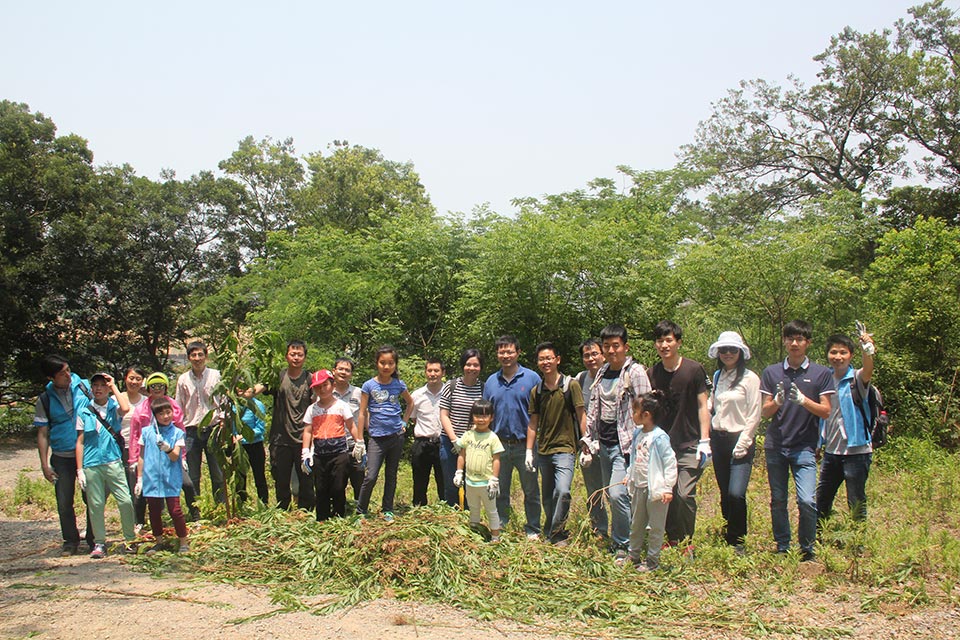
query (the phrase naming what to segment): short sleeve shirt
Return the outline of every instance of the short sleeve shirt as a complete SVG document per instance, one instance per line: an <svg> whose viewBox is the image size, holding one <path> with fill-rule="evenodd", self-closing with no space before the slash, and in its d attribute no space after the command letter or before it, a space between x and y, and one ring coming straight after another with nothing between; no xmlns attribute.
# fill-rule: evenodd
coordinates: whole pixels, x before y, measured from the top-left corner
<svg viewBox="0 0 960 640"><path fill-rule="evenodd" d="M470 419L472 407L475 401L483 398L483 384L478 380L476 384L471 386L466 385L461 377L446 383L440 394L440 409L446 409L454 429L455 435L459 438L470 429Z"/></svg>
<svg viewBox="0 0 960 640"><path fill-rule="evenodd" d="M529 405L529 414L538 416L536 438L538 453L542 455L550 455L558 453L576 453L579 437L579 423L575 414L571 412L562 389L562 381L554 391L543 386L542 394L539 385L531 391ZM580 385L574 378L569 380L569 393L574 411L584 406L584 401Z"/></svg>
<svg viewBox="0 0 960 640"><path fill-rule="evenodd" d="M696 445L701 436L699 416L699 395L707 392L707 376L700 363L687 358L682 358L679 368L669 373L660 361L648 371L652 388L662 390L668 397L668 411L661 424L663 429L669 434L673 451L679 451Z"/></svg>
<svg viewBox="0 0 960 640"><path fill-rule="evenodd" d="M502 444L496 434L492 431L480 432L471 429L465 433L461 440L461 445L465 452L465 474L466 482L472 486L486 486L493 475L493 456L504 451Z"/></svg>
<svg viewBox="0 0 960 640"><path fill-rule="evenodd" d="M308 408L304 417L304 422L311 430L314 446L314 450L317 455L344 453L348 451L347 436L348 423L352 423L352 412L347 404L338 399L334 399L333 405L325 408L314 402Z"/></svg>
<svg viewBox="0 0 960 640"><path fill-rule="evenodd" d="M363 384L362 390L368 397L367 407L369 415L368 431L372 437L380 437L394 435L400 433L402 429L402 408L399 400L404 392L408 389L404 382L396 378L391 378L389 382L385 384L376 379L372 378Z"/></svg>
<svg viewBox="0 0 960 640"><path fill-rule="evenodd" d="M816 451L819 439L819 418L804 408L788 400L777 411L768 424L764 446L765 450ZM821 396L835 394L835 389L831 369L806 359L798 369L790 368L787 361L767 366L761 377L761 395L771 396L775 394L778 383L782 381L788 388L790 383L797 385L804 395L815 402L821 402Z"/></svg>

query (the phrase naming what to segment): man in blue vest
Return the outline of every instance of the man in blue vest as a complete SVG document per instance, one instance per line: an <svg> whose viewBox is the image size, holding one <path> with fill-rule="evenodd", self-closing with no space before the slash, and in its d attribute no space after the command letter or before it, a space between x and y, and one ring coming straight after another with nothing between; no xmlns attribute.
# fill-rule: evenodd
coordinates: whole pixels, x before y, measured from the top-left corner
<svg viewBox="0 0 960 640"><path fill-rule="evenodd" d="M62 556L76 555L79 551L80 534L77 526L74 505L77 477L76 444L77 437L76 424L79 413L90 404L91 393L89 383L71 372L68 362L59 355L47 355L40 363L42 374L50 380L36 402L34 424L38 430L37 440L42 472L46 480L54 484L59 518L63 541ZM87 512L86 541L92 551L94 545L93 531ZM87 497L83 494L84 503Z"/></svg>

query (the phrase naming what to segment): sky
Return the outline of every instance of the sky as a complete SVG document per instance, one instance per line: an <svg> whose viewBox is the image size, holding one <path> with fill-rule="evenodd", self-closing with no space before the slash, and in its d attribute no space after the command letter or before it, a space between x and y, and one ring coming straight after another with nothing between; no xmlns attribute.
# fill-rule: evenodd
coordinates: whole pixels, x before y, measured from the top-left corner
<svg viewBox="0 0 960 640"><path fill-rule="evenodd" d="M917 2L885 0L730 1L652 2L641 1L545 2L370 1L342 2L243 1L91 2L6 2L0 40L0 98L27 104L56 122L59 134L75 133L87 139L97 165L130 164L138 174L155 179L167 168L183 180L202 170L215 170L245 136L293 139L298 155L325 152L334 139L379 149L388 160L413 163L438 212L468 212L483 204L506 216L515 212L510 200L582 189L595 177L613 178L624 187L617 165L643 170L671 169L681 145L693 142L698 123L710 115L711 105L744 80L762 78L782 85L792 73L807 84L816 81L817 64L813 60L845 26L863 32L892 28Z"/></svg>

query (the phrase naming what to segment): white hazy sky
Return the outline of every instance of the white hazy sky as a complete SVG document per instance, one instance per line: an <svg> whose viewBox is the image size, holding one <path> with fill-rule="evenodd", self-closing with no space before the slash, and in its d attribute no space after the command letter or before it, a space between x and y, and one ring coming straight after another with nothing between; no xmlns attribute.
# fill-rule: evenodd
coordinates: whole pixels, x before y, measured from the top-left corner
<svg viewBox="0 0 960 640"><path fill-rule="evenodd" d="M0 98L26 103L54 120L60 132L85 136L99 165L129 163L141 174L155 179L165 167L184 179L201 170L214 170L244 136L293 138L299 155L322 151L335 139L380 149L387 159L413 162L438 211L468 211L487 201L496 212L512 214L511 198L558 193L581 188L594 177L615 177L621 163L642 170L671 168L680 145L692 141L697 123L709 116L711 104L744 79L762 78L780 83L791 73L810 83L818 68L812 60L845 25L864 32L891 27L919 2L872 0L634 2L518 2L397 1L391 2L87 2L4 2L0 47Z"/></svg>

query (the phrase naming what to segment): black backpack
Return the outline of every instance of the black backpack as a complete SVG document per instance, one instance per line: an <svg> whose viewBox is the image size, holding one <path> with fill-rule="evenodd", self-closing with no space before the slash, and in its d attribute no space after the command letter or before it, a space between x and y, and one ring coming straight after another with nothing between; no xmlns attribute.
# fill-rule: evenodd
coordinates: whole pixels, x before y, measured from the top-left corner
<svg viewBox="0 0 960 640"><path fill-rule="evenodd" d="M884 408L883 397L874 384L867 384L867 399L870 415L864 414L863 405L863 400L855 381L851 386L851 394L854 403L861 415L870 434L873 448L880 448L888 442L888 432L889 418Z"/></svg>

